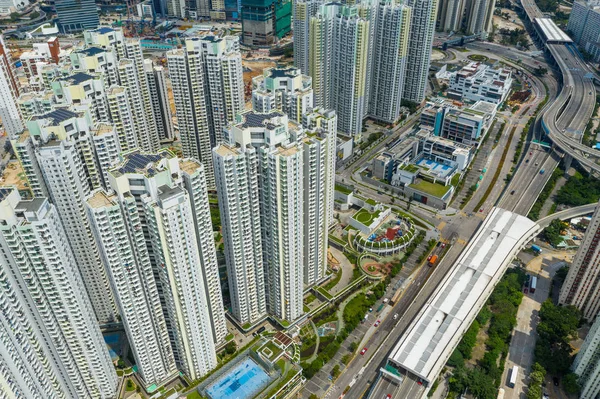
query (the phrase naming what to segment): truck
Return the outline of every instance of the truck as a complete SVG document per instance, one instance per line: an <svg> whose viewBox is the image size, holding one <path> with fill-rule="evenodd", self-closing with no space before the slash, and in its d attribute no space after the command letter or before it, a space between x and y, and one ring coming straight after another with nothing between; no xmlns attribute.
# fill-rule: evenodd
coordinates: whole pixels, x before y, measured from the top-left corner
<svg viewBox="0 0 600 399"><path fill-rule="evenodd" d="M518 365L517 367L516 365L512 367L511 372L509 383L508 385L512 388L514 388L516 384L518 375Z"/></svg>
<svg viewBox="0 0 600 399"><path fill-rule="evenodd" d="M537 283L537 277L533 276L531 279L529 292L533 294L533 292L534 294L536 289Z"/></svg>
<svg viewBox="0 0 600 399"><path fill-rule="evenodd" d="M381 311L385 305L385 304L382 303L377 309L377 312L381 312Z"/></svg>
<svg viewBox="0 0 600 399"><path fill-rule="evenodd" d="M429 266L434 266L436 263L438 259L438 256L437 255L433 255L430 259L429 262Z"/></svg>
<svg viewBox="0 0 600 399"><path fill-rule="evenodd" d="M531 246L531 248L536 254L540 254L542 251L542 249L538 246L534 244L534 245Z"/></svg>
<svg viewBox="0 0 600 399"><path fill-rule="evenodd" d="M498 392L498 394L497 399L504 399L505 395L505 390L502 388L500 388Z"/></svg>

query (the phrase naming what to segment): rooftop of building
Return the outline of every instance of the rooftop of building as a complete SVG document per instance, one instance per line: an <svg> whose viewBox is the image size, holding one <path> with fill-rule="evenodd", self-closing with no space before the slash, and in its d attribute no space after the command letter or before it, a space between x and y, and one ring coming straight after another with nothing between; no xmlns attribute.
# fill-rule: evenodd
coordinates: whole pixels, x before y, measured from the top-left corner
<svg viewBox="0 0 600 399"><path fill-rule="evenodd" d="M235 156L239 155L239 153L235 147L230 146L226 144L221 144L216 147L215 148L216 153L221 156Z"/></svg>
<svg viewBox="0 0 600 399"><path fill-rule="evenodd" d="M144 153L139 150L135 150L133 151L121 154L122 161L120 165L112 169L110 173L116 176L124 175L130 173L139 173L150 177L155 175L158 171L155 166L157 162L164 158L171 158L175 155L165 149L156 154L152 154Z"/></svg>
<svg viewBox="0 0 600 399"><path fill-rule="evenodd" d="M297 154L299 150L299 147L295 145L288 146L284 146L280 145L281 146L277 146L277 151L279 155L284 156L291 156Z"/></svg>
<svg viewBox="0 0 600 399"><path fill-rule="evenodd" d="M270 129L274 129L276 125L269 122L275 118L279 118L285 116L284 112L278 111L273 111L269 113L259 113L253 110L251 110L238 115L242 121L237 125L242 128L262 127L266 127Z"/></svg>
<svg viewBox="0 0 600 399"><path fill-rule="evenodd" d="M114 195L108 195L105 191L101 190L97 190L89 197L86 200L90 207L95 208L99 208L108 206L112 206L116 203Z"/></svg>
<svg viewBox="0 0 600 399"><path fill-rule="evenodd" d="M65 78L59 79L65 81L72 85L77 85L94 78L95 77L91 75L83 72L78 72Z"/></svg>
<svg viewBox="0 0 600 399"><path fill-rule="evenodd" d="M158 198L161 200L166 200L173 197L181 195L184 192L182 188L178 186L177 185L172 187L165 185L159 187L159 191Z"/></svg>
<svg viewBox="0 0 600 399"><path fill-rule="evenodd" d="M79 53L82 53L88 56L94 56L105 52L105 50L99 47L93 46L89 47L86 47L88 48L78 50Z"/></svg>
<svg viewBox="0 0 600 399"><path fill-rule="evenodd" d="M91 31L92 32L102 34L110 33L116 31L112 28L103 26Z"/></svg>
<svg viewBox="0 0 600 399"><path fill-rule="evenodd" d="M480 112L487 114L494 114L497 108L497 104L485 101L478 101L472 105L467 108L470 110L472 110Z"/></svg>
<svg viewBox="0 0 600 399"><path fill-rule="evenodd" d="M456 262L449 273L435 291L429 302L423 307L402 336L390 354L389 360L404 369L430 382L434 381L474 317L485 303L494 286L503 274L520 247L523 236L536 224L523 216L498 208L494 208Z"/></svg>
<svg viewBox="0 0 600 399"><path fill-rule="evenodd" d="M36 115L31 117L31 120L38 120L45 119L50 120L53 125L57 125L69 119L74 118L79 116L79 114L75 112L65 108L58 108L50 112L42 115Z"/></svg>
<svg viewBox="0 0 600 399"><path fill-rule="evenodd" d="M301 75L300 70L296 68L292 67L285 68L281 67L277 67L279 68L271 68L266 71L269 77L273 78L294 77L300 75Z"/></svg>
<svg viewBox="0 0 600 399"><path fill-rule="evenodd" d="M35 198L18 201L20 202L15 206L15 211L20 212L36 212L47 202L47 198L40 197L39 198Z"/></svg>
<svg viewBox="0 0 600 399"><path fill-rule="evenodd" d="M195 173L198 169L202 168L202 164L198 161L193 159L187 158L189 159L183 159L179 161L179 165L181 170L186 173L191 174Z"/></svg>

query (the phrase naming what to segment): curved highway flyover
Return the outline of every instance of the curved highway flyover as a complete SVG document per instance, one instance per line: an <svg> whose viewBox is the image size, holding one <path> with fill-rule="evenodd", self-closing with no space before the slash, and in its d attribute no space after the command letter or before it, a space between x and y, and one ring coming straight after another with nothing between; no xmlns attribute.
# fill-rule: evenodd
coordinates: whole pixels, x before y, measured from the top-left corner
<svg viewBox="0 0 600 399"><path fill-rule="evenodd" d="M533 0L521 0L522 5L529 19L536 28L546 47L556 62L563 76L563 84L562 89L555 101L546 109L542 116L541 124L543 130L556 147L568 157L574 158L587 169L596 172L600 172L600 151L596 150L581 143L585 128L592 115L596 99L596 89L594 85L594 74L583 61L575 45L569 40L549 40L545 27L541 26L539 22L543 15ZM567 158L567 164L571 160Z"/></svg>

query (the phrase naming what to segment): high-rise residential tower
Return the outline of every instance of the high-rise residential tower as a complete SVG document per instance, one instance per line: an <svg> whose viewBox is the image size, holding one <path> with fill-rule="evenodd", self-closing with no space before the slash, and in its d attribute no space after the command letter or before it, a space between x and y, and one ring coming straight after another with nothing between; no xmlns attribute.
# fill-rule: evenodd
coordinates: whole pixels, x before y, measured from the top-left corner
<svg viewBox="0 0 600 399"><path fill-rule="evenodd" d="M190 379L200 378L217 365L215 346L223 342L227 333L217 267L216 254L203 165L194 160L180 160L167 151L155 155L134 151L122 154L122 163L110 172L111 187L115 192L123 212L136 212L140 227L145 237L145 247L140 252L147 251L164 315L176 364ZM137 228L126 218L129 232Z"/></svg>
<svg viewBox="0 0 600 399"><path fill-rule="evenodd" d="M166 70L161 66L155 66L151 59L144 59L145 72L147 77L149 90L159 137L160 140L171 139L175 137L171 110L167 88L167 83Z"/></svg>
<svg viewBox="0 0 600 399"><path fill-rule="evenodd" d="M215 146L222 141L223 129L234 120L236 114L242 111L244 107L244 87L241 57L238 37L230 36L221 37L207 36L200 40L203 57L204 81L208 95L208 110L210 125L211 147Z"/></svg>
<svg viewBox="0 0 600 399"><path fill-rule="evenodd" d="M178 373L166 323L144 236L134 197L124 196L121 201L116 195L107 193L101 189L93 192L86 200L86 207L96 241L100 250L101 258L107 270L111 284L139 375L147 388L153 385L160 386L175 377Z"/></svg>
<svg viewBox="0 0 600 399"><path fill-rule="evenodd" d="M303 314L302 298L303 292L303 147L297 142L290 140L287 116L278 110L264 115L251 110L237 115L235 122L226 129L225 143L214 149L216 172L221 214L233 216L224 219L224 236L228 273L238 287L237 291L231 290L233 306L237 310L236 319L249 318L261 314L264 304L256 287L245 285L239 280L252 273L256 282L260 277L256 262L261 259L255 252L260 241L261 246L267 311L278 319L294 321ZM256 213L249 209L251 214L241 213L240 208L248 208L260 204L261 237L252 236L253 249L243 245L250 242L248 235L257 233L252 229L256 224ZM231 175L233 167L236 175L234 180ZM243 308L252 305L253 309ZM237 183L242 188L236 189Z"/></svg>
<svg viewBox="0 0 600 399"><path fill-rule="evenodd" d="M411 7L411 25L409 37L408 53L403 93L403 99L417 103L421 103L425 97L425 92L427 85L427 79L431 58L432 46L436 22L436 16L438 0L409 0L406 4Z"/></svg>
<svg viewBox="0 0 600 399"><path fill-rule="evenodd" d="M67 109L59 108L47 114L38 116L31 120L27 124L34 148L35 158L28 161L37 162L37 171L42 176L28 175L29 180L42 180L50 199L56 208L69 238L68 242L71 247L97 319L102 324L116 321L116 309L111 292L106 271L101 265L98 249L94 241L85 209L84 201L91 191L102 186L104 173L103 168L109 167L119 151L118 146L111 149L100 146L96 147L92 135L90 112L77 113ZM95 153L99 150L112 152L101 157L110 162L101 164ZM36 169L25 169L35 174ZM101 134L111 134L109 131Z"/></svg>
<svg viewBox="0 0 600 399"><path fill-rule="evenodd" d="M571 370L577 375L581 390L579 394L579 399L596 399L600 393L600 318L596 317L596 319L588 333L583 344L572 365Z"/></svg>
<svg viewBox="0 0 600 399"><path fill-rule="evenodd" d="M406 70L411 12L411 8L391 0L383 0L377 5L374 40L373 39L374 54L373 58L369 108L369 115L373 118L388 123L395 123L399 117Z"/></svg>
<svg viewBox="0 0 600 399"><path fill-rule="evenodd" d="M316 106L335 110L338 116L338 130L350 135L360 135L362 127L362 122L367 112L369 75L369 48L371 40L371 28L370 21L361 17L359 11L366 16L365 9L353 6L345 6L338 3L322 4L317 13L310 21L309 69L313 82L315 97L314 102Z"/></svg>
<svg viewBox="0 0 600 399"><path fill-rule="evenodd" d="M467 24L466 31L470 34L481 34L485 39L488 33L492 31L493 16L496 0L470 0L467 16Z"/></svg>
<svg viewBox="0 0 600 399"><path fill-rule="evenodd" d="M308 113L309 109L313 109L313 99L312 80L309 76L303 75L299 69L278 67L279 68L268 68L263 71L263 75L255 76L252 81L253 88L252 93L252 105L254 110L261 113L268 113L274 110L280 110L287 114L289 119L300 123L304 114Z"/></svg>
<svg viewBox="0 0 600 399"><path fill-rule="evenodd" d="M20 300L25 312L18 314L22 328L26 323L29 327L19 339L29 341L31 346L18 344L26 349L31 349L31 358L24 358L25 352L15 352L10 355L16 363L0 362L0 375L6 375L6 366L11 374L19 373L18 368L30 368L22 374L15 375L15 380L4 381L2 392L6 393L4 384L12 385L16 384L34 393L29 398L36 398L32 377L38 379L37 384L50 389L41 393L41 397L94 398L108 399L116 396L117 376L102 336L77 266L77 261L69 244L73 237L67 236L55 207L44 198L22 201L16 189L1 188L0 193L1 202L0 209L0 244L2 251L0 258L0 274L7 276L14 285L15 296L5 297L3 288L0 302ZM3 317L0 325L5 326L12 321ZM40 365L39 361L41 356L45 357Z"/></svg>
<svg viewBox="0 0 600 399"><path fill-rule="evenodd" d="M596 317L600 310L600 246L598 242L600 238L600 207L597 207L589 224L582 242L575 256L559 295L559 303L566 305L573 305L581 310L584 318L592 320Z"/></svg>
<svg viewBox="0 0 600 399"><path fill-rule="evenodd" d="M294 44L293 48L294 52L294 66L300 69L303 74L308 75L309 73L309 65L310 21L316 14L322 1L320 0L299 0L293 2L293 24Z"/></svg>
<svg viewBox="0 0 600 399"><path fill-rule="evenodd" d="M303 172L304 240L303 244L304 284L310 286L317 284L326 276L327 264L328 232L333 219L333 206L335 178L336 141L337 129L337 117L334 111L317 109L309 114L305 115L304 121L306 129L301 137L301 143L303 147Z"/></svg>
<svg viewBox="0 0 600 399"><path fill-rule="evenodd" d="M184 48L171 51L167 53L168 66L172 84L176 112L184 156L200 160L205 165L209 189L214 187L211 149L222 141L222 129L243 109L244 100L241 58L238 39L233 37L208 37L186 40Z"/></svg>

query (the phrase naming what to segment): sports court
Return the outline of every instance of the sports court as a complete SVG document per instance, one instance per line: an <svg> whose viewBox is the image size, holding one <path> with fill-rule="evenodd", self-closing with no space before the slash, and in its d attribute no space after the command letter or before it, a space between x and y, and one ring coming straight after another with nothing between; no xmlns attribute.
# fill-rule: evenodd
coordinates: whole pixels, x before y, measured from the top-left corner
<svg viewBox="0 0 600 399"><path fill-rule="evenodd" d="M206 391L211 399L220 399L224 398L231 399L250 399L268 385L270 378L266 372L250 357L247 357L211 385L207 387Z"/></svg>

